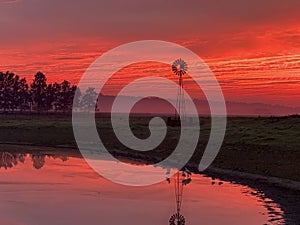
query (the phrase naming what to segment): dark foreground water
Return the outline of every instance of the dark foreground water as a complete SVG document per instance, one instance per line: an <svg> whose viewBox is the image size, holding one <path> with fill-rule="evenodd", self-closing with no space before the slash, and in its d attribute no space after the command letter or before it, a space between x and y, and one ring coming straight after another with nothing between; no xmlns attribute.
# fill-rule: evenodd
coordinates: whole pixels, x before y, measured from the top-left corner
<svg viewBox="0 0 300 225"><path fill-rule="evenodd" d="M0 152L0 191L1 195L0 212L0 225L113 225L117 224L130 225L169 225L169 219L176 211L174 184L166 181L155 185L144 187L129 187L115 184L103 178L91 169L82 158L72 157L58 154L54 155L20 153L16 152ZM198 174L192 174L192 182L183 189L181 213L185 218L186 224L193 225L203 224L208 225L218 225L222 224L235 225L248 225L281 224L285 223L284 213L280 206L271 199L259 197L264 194L257 190L241 185L228 182ZM103 161L109 167L111 162Z"/></svg>

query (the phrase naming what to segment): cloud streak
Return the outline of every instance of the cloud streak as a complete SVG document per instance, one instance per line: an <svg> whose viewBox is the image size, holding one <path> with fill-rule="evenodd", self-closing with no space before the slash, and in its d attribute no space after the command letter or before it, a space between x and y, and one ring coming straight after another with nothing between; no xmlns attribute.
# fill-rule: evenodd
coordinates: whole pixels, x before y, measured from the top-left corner
<svg viewBox="0 0 300 225"><path fill-rule="evenodd" d="M14 4L19 2L23 0L0 0L0 5L3 4Z"/></svg>
<svg viewBox="0 0 300 225"><path fill-rule="evenodd" d="M249 102L260 101L268 103L292 105L299 104L296 99L300 99L299 79L300 75L300 0L288 0L284 2L277 0L271 2L258 0L248 1L233 0L223 1L199 1L193 0L186 2L175 0L165 0L142 1L136 0L114 1L49 0L7 1L0 1L0 25L1 35L0 70L10 70L26 77L30 81L37 71L43 71L48 77L50 82L66 79L76 83L87 68L97 57L112 48L126 42L144 39L160 39L175 42L189 48L205 60L217 77L228 100ZM157 74L176 80L167 68L162 65L154 68L149 65L133 65L117 73L110 85L111 92L118 90L119 86L138 77L146 75ZM195 95L201 95L201 91L197 91L194 82L186 78L186 88Z"/></svg>

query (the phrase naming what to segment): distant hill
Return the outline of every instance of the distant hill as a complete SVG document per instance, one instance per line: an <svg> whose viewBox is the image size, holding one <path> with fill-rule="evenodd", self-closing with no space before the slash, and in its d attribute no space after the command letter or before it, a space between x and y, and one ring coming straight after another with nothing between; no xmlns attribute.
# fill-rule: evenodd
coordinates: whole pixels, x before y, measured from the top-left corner
<svg viewBox="0 0 300 225"><path fill-rule="evenodd" d="M280 105L275 105L259 103L246 103L226 101L227 111L228 116L280 116L296 114L300 114L300 107L288 107ZM138 102L133 108L131 112L139 114L174 114L174 109L170 103L165 100L159 98L153 97L148 97ZM112 104L116 96L102 95L99 97L98 108L99 112L111 112ZM202 100L194 99L194 102L197 108L199 114L204 115L210 115L209 107L207 101ZM125 107L130 102L137 99L137 97L124 96L120 96L122 104L121 108ZM186 103L186 110L188 111L189 105L190 104ZM175 103L176 103L176 100L169 100ZM125 111L121 111L118 113L122 113Z"/></svg>

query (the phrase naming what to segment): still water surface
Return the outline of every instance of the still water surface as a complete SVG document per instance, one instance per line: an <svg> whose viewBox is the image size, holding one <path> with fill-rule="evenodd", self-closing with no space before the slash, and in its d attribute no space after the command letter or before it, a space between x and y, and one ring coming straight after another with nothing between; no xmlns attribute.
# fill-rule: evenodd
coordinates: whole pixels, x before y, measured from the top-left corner
<svg viewBox="0 0 300 225"><path fill-rule="evenodd" d="M0 152L0 191L1 195L0 214L0 225L97 225L113 225L117 224L130 225L165 225L169 224L169 217L176 212L175 192L173 183L163 182L155 185L144 187L129 187L115 184L103 178L92 170L82 158L54 155L31 154L4 152ZM281 224L283 220L281 208L270 200L262 199L256 193L257 191L246 186L234 184L198 174L192 174L192 182L183 188L183 193L181 213L185 218L186 224L193 225L203 224L208 225L218 225L222 224L235 225L248 225ZM270 210L277 215L277 219L270 223ZM113 162L102 161L108 165Z"/></svg>

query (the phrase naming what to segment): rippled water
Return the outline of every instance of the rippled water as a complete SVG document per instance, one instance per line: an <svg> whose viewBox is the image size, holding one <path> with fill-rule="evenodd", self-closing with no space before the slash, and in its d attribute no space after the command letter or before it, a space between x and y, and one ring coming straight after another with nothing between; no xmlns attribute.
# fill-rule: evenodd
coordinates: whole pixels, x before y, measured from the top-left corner
<svg viewBox="0 0 300 225"><path fill-rule="evenodd" d="M0 214L0 225L7 225L76 225L86 224L91 225L102 224L106 225L123 224L128 224L158 225L169 224L169 219L176 211L174 184L166 181L155 185L144 187L129 187L115 184L103 178L91 169L82 158L59 154L53 155L0 152L0 191L1 195ZM192 182L184 187L182 200L181 213L185 218L186 224L193 225L203 224L208 225L231 224L229 225L284 224L283 213L279 206L271 199L265 198L264 193L245 186L224 181L198 174L192 174ZM111 162L103 161L109 167Z"/></svg>

